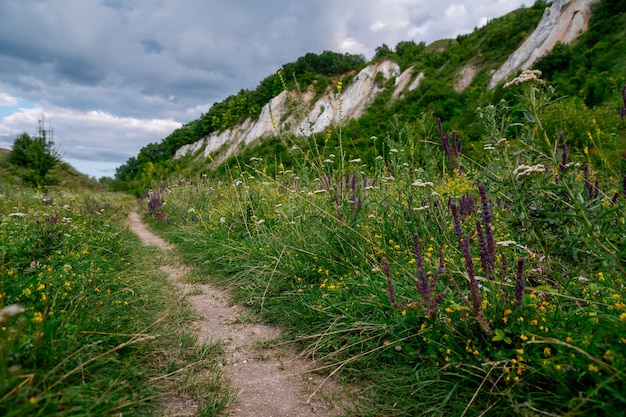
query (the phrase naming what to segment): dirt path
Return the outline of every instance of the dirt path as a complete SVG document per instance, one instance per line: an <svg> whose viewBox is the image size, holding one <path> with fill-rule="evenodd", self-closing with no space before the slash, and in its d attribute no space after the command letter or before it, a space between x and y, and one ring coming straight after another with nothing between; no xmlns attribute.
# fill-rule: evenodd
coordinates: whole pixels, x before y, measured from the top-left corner
<svg viewBox="0 0 626 417"><path fill-rule="evenodd" d="M228 294L208 284L189 284L182 281L186 272L183 266L168 264L160 267L181 290L195 295L189 296L189 301L202 317L198 327L199 342L222 340L224 348L225 370L231 381L237 397L229 409L229 417L279 417L338 416L342 414L340 409L324 401L338 396L337 387L327 382L319 390L322 379L307 372L307 362L297 357L296 352L285 348L272 347L270 343L263 343L277 338L281 333L278 328L264 324L255 324L245 307L228 305ZM171 245L149 231L142 222L138 214L132 211L129 216L129 224L132 231L138 235L144 244L156 246L165 251L172 249ZM168 402L169 413L178 416L194 416L198 405L188 399L179 398Z"/></svg>

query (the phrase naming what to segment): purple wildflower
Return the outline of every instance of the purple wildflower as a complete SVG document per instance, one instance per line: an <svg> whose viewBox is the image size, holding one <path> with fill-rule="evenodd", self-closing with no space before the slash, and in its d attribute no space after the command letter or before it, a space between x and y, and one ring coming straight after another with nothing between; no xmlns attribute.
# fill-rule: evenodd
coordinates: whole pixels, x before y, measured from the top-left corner
<svg viewBox="0 0 626 417"><path fill-rule="evenodd" d="M453 131L451 137L447 131L444 135L442 128L442 123L440 118L438 118L438 126L444 152L448 158L449 164L452 171L459 168L458 158L459 156L462 144L462 141L456 137L456 131Z"/></svg>
<svg viewBox="0 0 626 417"><path fill-rule="evenodd" d="M481 201L482 218L485 229L485 242L486 246L484 263L485 262L487 266L484 272L492 278L495 267L495 258L496 254L495 239L491 223L492 219L491 206L488 201L484 185L482 183L478 185Z"/></svg>
<svg viewBox="0 0 626 417"><path fill-rule="evenodd" d="M461 222L458 211L458 207L454 201L450 201L449 203L450 211L451 209L453 215L454 229L457 239L458 242L461 242L462 238L462 233Z"/></svg>

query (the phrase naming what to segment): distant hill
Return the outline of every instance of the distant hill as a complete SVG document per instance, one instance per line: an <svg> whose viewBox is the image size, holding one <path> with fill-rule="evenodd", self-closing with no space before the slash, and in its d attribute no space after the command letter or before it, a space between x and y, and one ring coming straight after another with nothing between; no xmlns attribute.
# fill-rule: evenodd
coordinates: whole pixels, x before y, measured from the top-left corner
<svg viewBox="0 0 626 417"><path fill-rule="evenodd" d="M399 122L406 123L426 113L441 118L445 127L462 133L470 151L481 147L472 145L481 140L474 112L477 107L508 97L501 84L523 68L540 68L544 73L544 79L558 86L559 93L581 100L573 104L582 112L617 102L626 72L626 0L556 0L551 3L537 1L532 7L523 7L455 39L440 40L428 45L411 41L400 42L393 49L384 44L377 48L375 57L369 63L361 56L329 52L306 55L264 79L254 91L244 90L216 104L205 114L175 131L158 143L150 143L118 169L112 187L140 194L154 182L171 176L218 175L237 156L244 160L252 156L273 159L276 165L291 163L290 151L284 142L284 136L324 136L328 150L336 144L335 127L341 124L343 138L349 138L348 151L352 156L367 159L373 157L370 136L383 138L392 134ZM338 92L342 95L341 106L336 100ZM553 123L559 123L558 115L554 115ZM540 49L544 55L535 54Z"/></svg>
<svg viewBox="0 0 626 417"><path fill-rule="evenodd" d="M101 184L96 180L78 171L69 164L65 162L61 161L53 168L49 174L54 180L55 184L50 186L50 188L60 188L74 190L88 189L89 190L104 190L105 186ZM23 185L22 175L24 174L24 170L13 166L7 161L7 157L11 151L10 149L0 148L0 186L15 185Z"/></svg>

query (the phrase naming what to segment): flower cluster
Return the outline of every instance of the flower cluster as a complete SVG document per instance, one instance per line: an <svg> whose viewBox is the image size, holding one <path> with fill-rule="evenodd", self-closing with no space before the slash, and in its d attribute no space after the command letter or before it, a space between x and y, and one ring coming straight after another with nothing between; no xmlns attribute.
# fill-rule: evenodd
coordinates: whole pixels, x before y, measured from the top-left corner
<svg viewBox="0 0 626 417"><path fill-rule="evenodd" d="M543 73L539 70L524 70L521 75L506 83L503 88L507 89L519 85L530 83L536 83L541 82L540 78Z"/></svg>

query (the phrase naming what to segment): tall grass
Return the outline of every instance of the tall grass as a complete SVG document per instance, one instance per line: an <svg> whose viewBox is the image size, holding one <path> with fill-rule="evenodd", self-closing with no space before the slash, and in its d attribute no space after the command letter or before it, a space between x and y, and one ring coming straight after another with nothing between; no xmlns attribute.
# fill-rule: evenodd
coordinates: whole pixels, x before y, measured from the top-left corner
<svg viewBox="0 0 626 417"><path fill-rule="evenodd" d="M384 150L371 167L362 164L361 159L343 157L341 130L334 130L340 147L320 150L309 142L295 144L293 168L280 165L278 174L266 176L261 158L240 162L224 180L176 181L149 195L155 217L168 220L161 228L189 260L233 288L236 297L269 320L283 325L289 335L315 363L314 367L361 387L365 399L355 406L355 415L604 415L621 412L625 406L626 312L624 285L626 261L626 180L613 143L622 139L594 132L595 146L571 150L563 133L546 131L541 120L554 101L554 91L533 72L526 72L508 86L518 92L518 101L478 109L485 126L484 159L472 160L464 155L461 138L425 116L413 125L402 127L397 138L372 138L372 146ZM617 111L611 122L623 129Z"/></svg>
<svg viewBox="0 0 626 417"><path fill-rule="evenodd" d="M145 249L125 225L126 214L132 203L115 195L85 195L63 192L44 193L12 187L0 189L2 266L0 272L0 414L6 416L153 415L163 411L158 405L166 394L189 390L200 383L194 375L200 372L213 371L213 362L219 353L218 345L197 346L194 332L187 327L194 314L173 293L166 276L157 269L160 258L155 249ZM217 409L223 395L213 391L198 396L199 408L203 410Z"/></svg>

